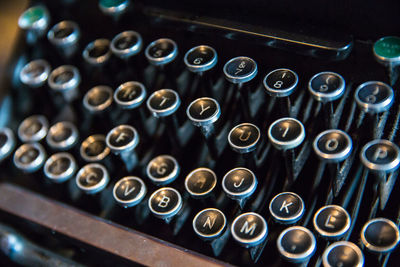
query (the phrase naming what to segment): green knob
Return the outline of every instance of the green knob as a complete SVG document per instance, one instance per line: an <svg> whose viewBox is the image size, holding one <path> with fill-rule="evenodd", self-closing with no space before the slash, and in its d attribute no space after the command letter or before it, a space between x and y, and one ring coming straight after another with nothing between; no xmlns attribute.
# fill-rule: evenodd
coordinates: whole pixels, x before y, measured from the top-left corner
<svg viewBox="0 0 400 267"><path fill-rule="evenodd" d="M19 18L18 23L19 27L25 30L43 30L47 28L49 21L49 14L47 10L44 6L34 6L26 10Z"/></svg>
<svg viewBox="0 0 400 267"><path fill-rule="evenodd" d="M118 16L126 11L127 8L129 4L129 0L100 0L99 3L99 7L103 13L109 15L114 16Z"/></svg>
<svg viewBox="0 0 400 267"><path fill-rule="evenodd" d="M398 64L396 63L400 63L400 37L390 36L386 37L384 37L375 42L373 49L375 56L377 60L384 64L393 63Z"/></svg>

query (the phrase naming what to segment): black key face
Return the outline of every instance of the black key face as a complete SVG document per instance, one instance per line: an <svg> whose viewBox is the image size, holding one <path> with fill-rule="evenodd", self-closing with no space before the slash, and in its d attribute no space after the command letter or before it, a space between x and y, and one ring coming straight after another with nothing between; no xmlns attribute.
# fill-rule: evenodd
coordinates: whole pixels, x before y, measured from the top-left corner
<svg viewBox="0 0 400 267"><path fill-rule="evenodd" d="M69 158L65 157L59 157L50 164L48 168L48 171L52 174L56 176L60 175L64 173L70 168L71 164L71 162Z"/></svg>
<svg viewBox="0 0 400 267"><path fill-rule="evenodd" d="M24 70L26 75L33 79L38 77L46 71L46 67L44 65L38 64L31 64L25 69Z"/></svg>
<svg viewBox="0 0 400 267"><path fill-rule="evenodd" d="M39 115L34 115L25 119L20 125L18 129L18 135L20 139L24 142L34 142L39 141L45 137L47 133L48 129L48 123L47 119L43 116Z"/></svg>
<svg viewBox="0 0 400 267"><path fill-rule="evenodd" d="M250 123L244 123L234 127L230 132L228 136L228 140L231 147L236 151L240 153L246 153L254 150L260 138L260 132L257 126Z"/></svg>
<svg viewBox="0 0 400 267"><path fill-rule="evenodd" d="M43 164L44 163L46 154L42 146L38 143L33 143L29 144L24 144L19 147L15 152L13 160L16 167L26 172L33 172L39 169Z"/></svg>
<svg viewBox="0 0 400 267"><path fill-rule="evenodd" d="M363 266L364 260L361 250L354 244L350 242L343 241L334 243L327 248L324 253L323 258L324 266L335 266L346 267Z"/></svg>
<svg viewBox="0 0 400 267"><path fill-rule="evenodd" d="M271 214L276 221L286 224L298 222L297 221L301 218L304 213L304 203L301 197L294 193L290 192L284 192L277 195L271 200L269 208Z"/></svg>
<svg viewBox="0 0 400 267"><path fill-rule="evenodd" d="M180 104L180 100L178 94L174 91L170 89L163 89L155 92L151 95L147 101L147 105L149 109L153 114L155 116L166 116L170 115L175 112L178 108Z"/></svg>
<svg viewBox="0 0 400 267"><path fill-rule="evenodd" d="M44 60L40 59L38 59L30 62L23 67L19 75L21 82L32 87L38 87L42 85L47 79L50 72L50 66L48 62Z"/></svg>
<svg viewBox="0 0 400 267"><path fill-rule="evenodd" d="M142 183L141 183L135 179L127 179L120 183L119 183L116 189L115 193L119 200L120 199L126 201L131 200L136 198L141 191Z"/></svg>
<svg viewBox="0 0 400 267"><path fill-rule="evenodd" d="M179 211L182 206L182 199L180 193L176 190L172 188L164 187L166 188L161 188L154 192L151 196L149 200L149 207L155 216L167 218L175 215Z"/></svg>
<svg viewBox="0 0 400 267"><path fill-rule="evenodd" d="M23 164L27 165L33 162L39 157L40 153L40 152L37 148L33 147L30 146L28 149L23 152L17 160Z"/></svg>
<svg viewBox="0 0 400 267"><path fill-rule="evenodd" d="M110 131L106 138L106 141L108 145L111 149L115 151L116 150L120 151L124 150L129 151L135 148L139 141L139 137L136 130L131 126L127 125L121 125L116 127Z"/></svg>
<svg viewBox="0 0 400 267"><path fill-rule="evenodd" d="M172 182L177 178L179 174L180 168L176 159L171 156L167 155L162 155L157 157L150 161L147 167L147 174L150 179L157 184L168 184Z"/></svg>
<svg viewBox="0 0 400 267"><path fill-rule="evenodd" d="M133 47L137 44L139 40L137 36L135 35L123 35L115 41L115 47L120 50L122 50L129 49Z"/></svg>
<svg viewBox="0 0 400 267"><path fill-rule="evenodd" d="M350 217L346 210L339 206L335 205L331 205L323 207L317 211L314 217L314 226L317 231L321 236L334 239L339 237L346 233L350 226L351 220L350 222Z"/></svg>
<svg viewBox="0 0 400 267"><path fill-rule="evenodd" d="M279 149L291 149L296 147L301 144L305 137L305 131L303 126L301 122L295 119L291 118L282 118L272 123L269 129L268 134L269 138L273 145Z"/></svg>
<svg viewBox="0 0 400 267"><path fill-rule="evenodd" d="M242 214L235 218L232 224L231 229L232 235L236 241L243 245L248 246L254 246L260 244L266 237L268 232L267 225L265 219L258 214L250 212L251 213L246 213Z"/></svg>
<svg viewBox="0 0 400 267"><path fill-rule="evenodd" d="M211 170L207 168L199 168L189 173L186 178L185 183L186 190L194 197L199 197L204 196L210 193L215 187L217 182L217 178L214 172Z"/></svg>
<svg viewBox="0 0 400 267"><path fill-rule="evenodd" d="M100 183L101 183L104 178L104 174L105 175L102 169L101 168L93 167L87 167L89 168L85 168L83 172L79 174L79 184L83 187L91 187L95 186Z"/></svg>
<svg viewBox="0 0 400 267"><path fill-rule="evenodd" d="M361 154L361 160L366 167L372 170L381 171L391 171L397 168L399 164L400 159L400 155L398 147L393 143L389 141L385 140L373 140L365 145L362 149Z"/></svg>
<svg viewBox="0 0 400 267"><path fill-rule="evenodd" d="M367 248L372 251L377 252L388 252L395 248L399 241L399 230L397 226L391 221L387 219L383 218L377 218L368 222L363 228L361 233L361 237L362 241Z"/></svg>
<svg viewBox="0 0 400 267"><path fill-rule="evenodd" d="M88 145L85 150L85 154L91 157L95 157L101 154L105 151L107 147L105 142L101 140L96 140Z"/></svg>
<svg viewBox="0 0 400 267"><path fill-rule="evenodd" d="M109 180L109 176L108 172L104 166L100 164L95 163L91 163L86 165L80 169L76 176L76 183L79 188L88 194L94 194L102 190L106 187Z"/></svg>
<svg viewBox="0 0 400 267"><path fill-rule="evenodd" d="M218 237L222 233L225 228L226 224L226 218L224 214L220 210L212 208L208 208L210 209L205 209L199 212L195 217L193 221L193 227L196 234L205 239L209 239Z"/></svg>
<svg viewBox="0 0 400 267"><path fill-rule="evenodd" d="M53 148L58 149L64 150L68 149L74 145L75 145L78 139L78 133L76 127L71 123L67 121L63 121L55 124L50 128L48 134L46 138L47 143Z"/></svg>
<svg viewBox="0 0 400 267"><path fill-rule="evenodd" d="M331 101L335 100L339 98L343 95L345 87L345 83L343 78L339 74L331 72L321 72L312 77L309 83L308 88L312 95L319 101Z"/></svg>
<svg viewBox="0 0 400 267"><path fill-rule="evenodd" d="M297 74L292 71L288 69L278 69L271 72L265 77L264 82L264 86L269 94L273 96L280 97L284 97L289 95L293 92L296 87L298 82L298 78Z"/></svg>
<svg viewBox="0 0 400 267"><path fill-rule="evenodd" d="M65 127L61 127L51 132L51 139L56 143L60 143L65 141L73 134L73 130L71 128Z"/></svg>
<svg viewBox="0 0 400 267"><path fill-rule="evenodd" d="M247 57L237 57L228 61L225 65L223 70L226 77L230 82L235 83L243 83L249 81L255 77L257 73L257 66L256 62L252 59Z"/></svg>
<svg viewBox="0 0 400 267"><path fill-rule="evenodd" d="M372 82L367 82L360 85L356 90L355 97L356 101L360 108L367 112L377 113L378 112L382 112L388 110L392 104L394 95L393 90L390 86L381 82L377 82L371 81Z"/></svg>
<svg viewBox="0 0 400 267"><path fill-rule="evenodd" d="M211 98L205 97L201 98L199 98L192 102L189 106L187 110L187 114L190 120L196 125L200 126L210 124L218 120L219 117L221 112L220 111L220 107L217 101Z"/></svg>
<svg viewBox="0 0 400 267"><path fill-rule="evenodd" d="M54 82L60 85L64 84L69 82L74 78L75 74L72 70L68 69L63 69L65 70L57 74L54 78Z"/></svg>
<svg viewBox="0 0 400 267"><path fill-rule="evenodd" d="M328 130L323 132L316 137L314 141L314 149L317 155L323 159L326 160L339 161L343 160L349 156L352 149L352 141L348 134L340 130Z"/></svg>
<svg viewBox="0 0 400 267"><path fill-rule="evenodd" d="M48 158L44 166L44 173L46 177L52 181L57 183L61 183L67 180L74 175L76 168L76 164L75 160L71 154L63 152L58 153L54 154L49 158Z"/></svg>
<svg viewBox="0 0 400 267"><path fill-rule="evenodd" d="M144 183L141 179L137 177L130 176L120 179L115 185L113 191L114 199L121 205L127 207L131 207L138 204L144 197L147 191L146 187Z"/></svg>
<svg viewBox="0 0 400 267"><path fill-rule="evenodd" d="M237 168L228 172L224 177L222 183L223 189L227 195L233 198L244 198L250 196L255 190L257 185L257 181L254 173L249 170L245 168Z"/></svg>
<svg viewBox="0 0 400 267"><path fill-rule="evenodd" d="M57 28L54 32L54 37L58 39L64 39L73 34L75 30L75 29L68 25L66 25L62 28Z"/></svg>
<svg viewBox="0 0 400 267"><path fill-rule="evenodd" d="M299 226L295 226L287 229L282 232L278 238L277 245L278 245L278 249L283 256L288 259L295 262L298 261L303 261L311 256L314 252L316 248L316 242L315 238L311 232L306 228Z"/></svg>
<svg viewBox="0 0 400 267"><path fill-rule="evenodd" d="M109 46L106 42L102 43L98 42L100 43L95 43L88 51L88 56L91 58L98 58L106 55L110 52L109 50Z"/></svg>
<svg viewBox="0 0 400 267"><path fill-rule="evenodd" d="M176 47L174 43L167 40L168 39L163 39L159 41L158 41L149 47L149 55L154 58L163 58L171 56L172 54L176 52Z"/></svg>
<svg viewBox="0 0 400 267"><path fill-rule="evenodd" d="M215 50L211 47L205 45L201 45L193 48L189 50L186 54L184 58L184 61L189 70L195 72L200 72L209 70L214 67L217 62L217 54Z"/></svg>
<svg viewBox="0 0 400 267"><path fill-rule="evenodd" d="M95 90L89 94L88 102L90 105L95 107L103 104L110 100L112 96L108 90L104 90L98 89L99 90Z"/></svg>
<svg viewBox="0 0 400 267"><path fill-rule="evenodd" d="M118 87L114 97L117 103L121 105L124 108L134 108L138 106L144 101L146 94L146 92L144 87L141 83L135 82L126 82Z"/></svg>
<svg viewBox="0 0 400 267"><path fill-rule="evenodd" d="M105 158L110 153L110 149L108 148L105 139L106 138L102 135L92 135L87 138L87 139L83 141L80 149L81 153L81 156L87 161L99 161Z"/></svg>

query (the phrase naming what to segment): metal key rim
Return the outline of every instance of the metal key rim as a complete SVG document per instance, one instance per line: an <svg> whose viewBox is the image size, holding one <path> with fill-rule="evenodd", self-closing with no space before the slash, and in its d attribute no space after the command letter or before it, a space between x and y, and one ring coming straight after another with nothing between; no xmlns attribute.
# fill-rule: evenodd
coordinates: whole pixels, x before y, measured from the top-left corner
<svg viewBox="0 0 400 267"><path fill-rule="evenodd" d="M188 193L193 197L201 197L206 195L210 193L215 187L217 183L217 177L215 173L215 172L208 168L202 167L198 168L197 168L189 173L186 177L185 180L185 188ZM201 172L199 171L204 171L208 172L213 176L214 180L213 184L207 191L200 193L198 193L191 191L188 185L188 183L190 179L196 172Z"/></svg>
<svg viewBox="0 0 400 267"><path fill-rule="evenodd" d="M211 69L217 64L218 58L217 53L215 49L207 45L200 45L192 48L187 51L184 57L184 62L188 69L192 72L196 73L203 72L207 71ZM214 55L212 59L208 62L205 64L194 65L189 62L188 59L189 54L198 49L208 49L212 51Z"/></svg>
<svg viewBox="0 0 400 267"><path fill-rule="evenodd" d="M356 102L360 108L361 107L365 112L375 113L379 113L387 110L390 108L394 101L394 95L393 90L390 86L385 83L378 81L369 81L363 83L357 87L354 95ZM387 89L389 93L389 94L388 98L384 101L380 103L376 104L372 103L367 103L361 100L358 95L360 90L369 85L371 84L377 84Z"/></svg>
<svg viewBox="0 0 400 267"><path fill-rule="evenodd" d="M44 172L46 177L54 182L59 183L65 182L67 180L72 177L76 169L77 165L75 160L71 154L65 152L62 152L54 154L47 159L44 165ZM55 174L51 173L49 169L52 163L58 159L61 158L67 158L70 162L70 164L67 170L60 174Z"/></svg>
<svg viewBox="0 0 400 267"><path fill-rule="evenodd" d="M206 208L197 213L194 218L192 222L192 225L194 230L196 234L202 238L207 239L212 239L217 237L225 230L226 226L226 217L223 212L218 209L214 208ZM206 211L214 211L222 215L223 221L223 226L216 232L212 234L206 234L202 233L198 230L196 226L196 222L199 216L201 216L204 212L208 212Z"/></svg>
<svg viewBox="0 0 400 267"><path fill-rule="evenodd" d="M388 219L380 217L381 218L375 218L368 221L363 227L361 231L361 240L363 244L367 247L367 249L374 252L383 253L389 252L395 248L399 242L400 241L399 230L396 224L392 221ZM395 241L390 246L380 247L374 245L369 242L368 241L365 235L365 233L368 227L372 224L378 222L378 221L382 221L388 224L394 229L395 229L396 235Z"/></svg>
<svg viewBox="0 0 400 267"><path fill-rule="evenodd" d="M316 249L316 240L312 232L306 228L301 226L294 226L287 228L281 232L277 239L277 246L279 251L282 256L291 261L300 261L308 258L312 256ZM294 253L291 253L285 250L281 243L283 237L289 232L295 230L299 230L304 232L309 236L311 240L311 244L309 248L307 250L302 253L298 254Z"/></svg>
<svg viewBox="0 0 400 267"><path fill-rule="evenodd" d="M237 217L236 217L232 223L231 228L231 233L234 239L242 245L247 246L255 246L263 242L267 236L268 232L268 228L267 224L265 220L262 216L257 213L253 212L249 212L241 214ZM238 236L235 231L235 226L239 219L249 215L251 215L256 217L259 218L262 223L262 232L257 236L251 239L244 239Z"/></svg>
<svg viewBox="0 0 400 267"><path fill-rule="evenodd" d="M100 191L104 189L107 185L109 180L109 175L107 169L102 165L98 163L89 163L84 166L80 169L76 175L76 185L83 191L88 194L95 194ZM90 186L85 186L81 184L79 179L84 172L90 168L96 168L101 170L103 175L101 178L100 182L94 185Z"/></svg>
<svg viewBox="0 0 400 267"><path fill-rule="evenodd" d="M110 46L111 51L116 55L122 58L124 58L136 55L141 51L143 45L143 41L141 36L138 32L134 31L123 31L115 36L111 41ZM118 49L116 45L117 41L126 36L135 36L137 40L136 44L135 45L128 48L122 49Z"/></svg>
<svg viewBox="0 0 400 267"><path fill-rule="evenodd" d="M55 90L56 91L66 91L77 88L80 84L81 78L79 71L75 66L69 65L62 65L52 71L48 79L48 83L51 89ZM57 83L55 80L57 76L67 71L71 72L73 73L73 77L67 82L62 84Z"/></svg>
<svg viewBox="0 0 400 267"><path fill-rule="evenodd" d="M264 77L263 81L263 85L269 95L277 97L286 97L292 94L293 90L294 91L298 84L298 74L293 71L289 69L283 68L278 68L280 69L276 69L270 72ZM274 73L279 71L287 71L293 74L295 78L295 83L294 83L289 87L284 90L278 90L269 86L267 82L268 77Z"/></svg>
<svg viewBox="0 0 400 267"><path fill-rule="evenodd" d="M117 203L124 207L131 207L137 205L145 196L147 192L147 188L144 182L139 177L135 176L126 176L121 179L114 185L113 190L113 196ZM132 180L136 181L141 184L141 187L139 192L135 198L128 200L123 200L118 197L116 192L120 184L127 181L131 181Z"/></svg>
<svg viewBox="0 0 400 267"><path fill-rule="evenodd" d="M165 65L171 62L177 57L178 53L178 48L176 43L172 39L166 38L161 38L152 42L146 47L145 51L145 55L147 59L148 59L150 63L156 66ZM169 54L166 56L157 58L150 55L150 49L154 46L162 42L169 42L173 47L173 51Z"/></svg>
<svg viewBox="0 0 400 267"><path fill-rule="evenodd" d="M62 46L69 45L75 43L79 40L80 36L80 32L78 24L72 21L66 20L64 20L54 25L49 31L47 35L47 37L51 43L58 46ZM72 33L65 37L61 38L56 37L56 32L60 30L65 28L69 28L73 29Z"/></svg>
<svg viewBox="0 0 400 267"><path fill-rule="evenodd" d="M331 266L328 260L328 256L331 251L335 248L341 246L349 247L357 254L359 261L357 265L354 267L360 267L364 266L364 258L362 253L359 247L353 243L348 241L338 241L328 246L327 250L326 248L322 256L323 264L325 266Z"/></svg>
<svg viewBox="0 0 400 267"><path fill-rule="evenodd" d="M313 142L313 147L314 151L317 155L325 160L330 161L334 161L334 162L343 160L349 156L352 150L352 140L350 136L345 132L341 130L337 129L329 129L322 132L316 136ZM342 151L338 153L333 154L325 153L320 150L318 146L318 143L323 136L332 133L336 133L343 136L346 140L348 144L348 146Z"/></svg>
<svg viewBox="0 0 400 267"><path fill-rule="evenodd" d="M317 210L313 218L313 222L315 230L322 236L324 237L331 238L337 238L341 236L347 232L351 225L351 219L349 213L342 207L338 205L326 205ZM328 232L320 228L317 222L318 215L323 211L326 209L331 209L329 208L337 209L344 213L346 217L346 224L344 228L339 231L334 233Z"/></svg>

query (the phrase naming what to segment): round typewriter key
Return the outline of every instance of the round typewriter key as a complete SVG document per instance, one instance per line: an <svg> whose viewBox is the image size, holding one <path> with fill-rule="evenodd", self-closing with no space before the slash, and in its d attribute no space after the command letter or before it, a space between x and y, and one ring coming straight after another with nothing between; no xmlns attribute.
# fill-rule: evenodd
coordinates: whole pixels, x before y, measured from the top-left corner
<svg viewBox="0 0 400 267"><path fill-rule="evenodd" d="M298 82L298 75L294 71L287 69L276 69L267 74L264 79L263 82L264 87L269 95L277 97L285 97L291 95L297 86Z"/></svg>
<svg viewBox="0 0 400 267"><path fill-rule="evenodd" d="M100 134L96 134L98 135L92 135L85 139L82 143L80 149L80 154L82 158L86 161L91 162L100 161L104 159L109 155L110 151L110 150L107 146L105 139L105 136Z"/></svg>
<svg viewBox="0 0 400 267"><path fill-rule="evenodd" d="M141 51L143 42L140 34L134 31L124 31L115 36L112 40L110 46L111 50L114 54L120 58L124 59L128 58L137 54Z"/></svg>
<svg viewBox="0 0 400 267"><path fill-rule="evenodd" d="M145 51L145 55L149 62L154 65L158 66L165 65L173 61L176 57L178 53L178 49L177 45L173 40L165 38L164 38L154 41L148 45Z"/></svg>
<svg viewBox="0 0 400 267"><path fill-rule="evenodd" d="M250 196L256 189L258 183L256 178L253 172L246 168L239 167L231 170L223 177L222 183L222 187L227 196L233 199L244 199Z"/></svg>
<svg viewBox="0 0 400 267"><path fill-rule="evenodd" d="M50 88L57 92L61 92L64 96L65 100L70 101L77 97L77 89L81 81L81 77L80 76L79 71L76 67L69 65L62 65L52 71L48 79L48 83Z"/></svg>
<svg viewBox="0 0 400 267"><path fill-rule="evenodd" d="M364 226L361 231L361 240L368 250L373 252L380 253L386 253L392 251L398 244L400 239L398 226L390 220L383 218L376 218L367 222Z"/></svg>
<svg viewBox="0 0 400 267"><path fill-rule="evenodd" d="M48 27L50 19L49 12L45 7L41 5L37 5L29 8L22 13L18 20L18 26L22 29L28 31L28 37L28 41L36 41L37 38L43 36L43 35ZM33 36L29 36L30 32Z"/></svg>
<svg viewBox="0 0 400 267"><path fill-rule="evenodd" d="M322 159L327 161L336 162L342 161L346 159L350 154L352 150L352 141L350 137L346 132L340 130L334 129L330 129L332 130L327 130L319 134L314 140L313 144L313 148L316 154Z"/></svg>
<svg viewBox="0 0 400 267"><path fill-rule="evenodd" d="M393 143L387 140L374 140L367 143L362 149L360 154L361 162L369 169L373 171L384 172L390 172L398 168L400 161L400 152L398 147Z"/></svg>
<svg viewBox="0 0 400 267"><path fill-rule="evenodd" d="M41 140L47 135L48 129L48 121L45 116L39 115L34 115L29 117L22 121L18 128L18 135L22 142L37 142Z"/></svg>
<svg viewBox="0 0 400 267"><path fill-rule="evenodd" d="M217 180L216 174L209 168L197 168L191 172L186 176L185 183L185 187L187 191L192 197L196 198L200 198L208 196L216 186Z"/></svg>
<svg viewBox="0 0 400 267"><path fill-rule="evenodd" d="M241 56L239 57L235 57L230 60L225 64L223 69L224 73L226 79L232 83L243 83L247 82L251 80L256 76L258 71L256 62L252 59L248 57L245 57Z"/></svg>
<svg viewBox="0 0 400 267"><path fill-rule="evenodd" d="M328 102L336 100L340 98L343 94L345 90L345 82L342 76L336 73L332 72L322 72L313 76L310 80L308 85L308 89L315 99L322 102Z"/></svg>
<svg viewBox="0 0 400 267"><path fill-rule="evenodd" d="M348 213L343 207L336 205L329 205L321 208L315 213L313 220L314 227L317 232L323 237L332 240L338 239L346 233L350 227L351 223L350 215Z"/></svg>
<svg viewBox="0 0 400 267"><path fill-rule="evenodd" d="M85 95L83 99L83 104L85 108L89 111L93 113L101 112L108 108L112 103L113 97L113 90L108 86L100 85L94 87L88 91Z"/></svg>
<svg viewBox="0 0 400 267"><path fill-rule="evenodd" d="M285 224L289 224L296 223L303 215L305 210L304 205L302 198L298 195L294 193L290 192L284 192L275 196L270 202L269 206L269 210L274 220L280 223Z"/></svg>
<svg viewBox="0 0 400 267"><path fill-rule="evenodd" d="M46 157L46 153L43 147L38 143L32 143L28 144L23 144L15 151L13 159L15 166L19 169L25 172L30 173L34 172L40 169L43 165L45 161Z"/></svg>
<svg viewBox="0 0 400 267"><path fill-rule="evenodd" d="M100 164L96 163L91 163L82 167L78 172L76 176L76 185L83 191L88 194L94 194L99 192L103 190L107 185L109 181L109 176L108 172L104 166Z"/></svg>
<svg viewBox="0 0 400 267"><path fill-rule="evenodd" d="M123 178L116 183L113 189L113 196L116 202L120 205L126 208L134 206L138 204L142 201L146 194L147 190L146 186L140 178L132 176L128 176Z"/></svg>
<svg viewBox="0 0 400 267"><path fill-rule="evenodd" d="M206 45L202 45L191 48L189 51L188 50L184 57L184 62L187 68L192 72L197 73L207 71L213 68L217 63L218 59L217 54L214 48L211 47Z"/></svg>
<svg viewBox="0 0 400 267"><path fill-rule="evenodd" d="M46 137L47 144L52 148L58 150L67 150L74 146L77 143L78 139L78 131L75 125L70 122L66 121L62 121L57 123L50 127L50 128Z"/></svg>
<svg viewBox="0 0 400 267"><path fill-rule="evenodd" d="M176 159L169 155L161 155L152 159L147 165L146 171L147 175L151 181L157 185L166 185L172 183L178 176L180 172L180 167Z"/></svg>
<svg viewBox="0 0 400 267"><path fill-rule="evenodd" d="M364 83L357 87L355 94L355 99L359 107L364 111L370 113L378 113L386 111L390 108L393 103L394 99L394 95L393 90L390 86L382 82L376 81L370 81Z"/></svg>
<svg viewBox="0 0 400 267"><path fill-rule="evenodd" d="M46 60L40 59L36 60L34 60L25 65L22 69L19 75L21 82L28 86L36 88L41 86L45 83L48 78L51 68L49 64Z"/></svg>
<svg viewBox="0 0 400 267"><path fill-rule="evenodd" d="M252 247L258 245L264 241L268 234L268 229L267 224L264 218L260 215L256 213L252 212L248 212L240 215L235 218L231 226L231 233L234 239L241 245L245 247Z"/></svg>
<svg viewBox="0 0 400 267"><path fill-rule="evenodd" d="M117 88L114 94L114 100L121 108L126 109L133 109L141 105L145 99L146 97L146 90L143 84L135 81L130 81L122 84Z"/></svg>
<svg viewBox="0 0 400 267"><path fill-rule="evenodd" d="M13 132L8 128L1 128L0 131L0 162L6 158L10 155L15 146L15 137Z"/></svg>
<svg viewBox="0 0 400 267"><path fill-rule="evenodd" d="M91 65L98 66L103 64L108 61L112 54L110 48L110 41L107 39L96 39L96 40L88 44L85 48L83 52L83 57L85 61Z"/></svg>
<svg viewBox="0 0 400 267"><path fill-rule="evenodd" d="M226 218L223 212L217 209L213 208L208 208L201 211L194 217L193 222L193 228L196 234L201 238L205 240L211 240L219 237L223 233L226 226Z"/></svg>
<svg viewBox="0 0 400 267"><path fill-rule="evenodd" d="M139 141L139 136L136 130L136 129L131 126L127 125L121 125L114 128L107 134L106 139L107 146L115 153L118 153L126 151L130 151L134 149L138 145Z"/></svg>
<svg viewBox="0 0 400 267"><path fill-rule="evenodd" d="M100 9L104 14L112 16L117 18L119 16L124 13L127 9L130 3L130 1L128 0L100 0L99 3L99 7Z"/></svg>
<svg viewBox="0 0 400 267"><path fill-rule="evenodd" d="M382 38L375 42L373 49L374 54L377 61L385 65L391 65L389 64L398 65L400 62L400 38L395 36L388 36Z"/></svg>
<svg viewBox="0 0 400 267"><path fill-rule="evenodd" d="M203 97L197 99L190 103L186 111L188 118L192 121L194 125L199 126L204 126L209 125L215 122L219 119L221 113L219 103L215 99L207 97Z"/></svg>
<svg viewBox="0 0 400 267"><path fill-rule="evenodd" d="M168 187L164 187L157 190L150 196L148 204L150 210L153 214L155 216L162 219L170 218L178 213L182 207L182 198L180 194L176 189Z"/></svg>
<svg viewBox="0 0 400 267"><path fill-rule="evenodd" d="M249 123L243 123L234 127L229 133L228 137L228 141L232 149L240 153L246 153L250 152L254 150L260 138L260 131L258 127L253 124Z"/></svg>
<svg viewBox="0 0 400 267"><path fill-rule="evenodd" d="M268 135L269 139L274 146L278 149L285 150L294 148L300 145L303 141L305 137L305 132L304 127L302 123L296 119L292 118L282 118L277 120L271 124L268 131Z"/></svg>
<svg viewBox="0 0 400 267"><path fill-rule="evenodd" d="M323 262L323 267L335 267L339 266L344 267L362 267L364 264L364 258L362 253L358 246L351 242L345 241L340 241L332 244L325 250L322 256Z"/></svg>
<svg viewBox="0 0 400 267"><path fill-rule="evenodd" d="M314 236L311 231L304 227L300 226L292 226L282 231L277 240L277 244L278 250L282 257L291 262L298 263L306 261L313 255L316 249L316 240Z"/></svg>
<svg viewBox="0 0 400 267"><path fill-rule="evenodd" d="M51 28L48 33L47 37L52 44L58 48L62 49L63 53L68 56L73 54L77 48L77 44L80 38L80 30L78 24L72 21L65 20L58 23Z"/></svg>
<svg viewBox="0 0 400 267"><path fill-rule="evenodd" d="M60 153L52 154L52 156L46 160L44 167L44 172L46 177L52 181L57 183L61 183L66 181L72 177L76 171L77 167L75 160L71 154L63 152Z"/></svg>
<svg viewBox="0 0 400 267"><path fill-rule="evenodd" d="M152 94L150 96L147 101L147 105L148 109L152 112L153 116L158 117L165 117L170 115L174 113L179 107L181 103L179 96L174 90L170 89L163 89L156 91Z"/></svg>

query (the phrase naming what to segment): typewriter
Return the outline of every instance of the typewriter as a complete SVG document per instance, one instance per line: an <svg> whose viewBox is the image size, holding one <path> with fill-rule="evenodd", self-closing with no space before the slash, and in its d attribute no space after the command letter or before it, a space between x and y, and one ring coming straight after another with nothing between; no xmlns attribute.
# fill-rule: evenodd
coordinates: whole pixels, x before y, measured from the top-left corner
<svg viewBox="0 0 400 267"><path fill-rule="evenodd" d="M61 1L31 1L18 18L19 37L2 81L0 145L0 263L4 266L399 266L400 180L399 122L400 118L398 68L400 60L400 40L397 19L400 6L399 2L376 3L356 1L313 1L306 3L290 1L168 1L112 0L84 1L65 0Z"/></svg>

